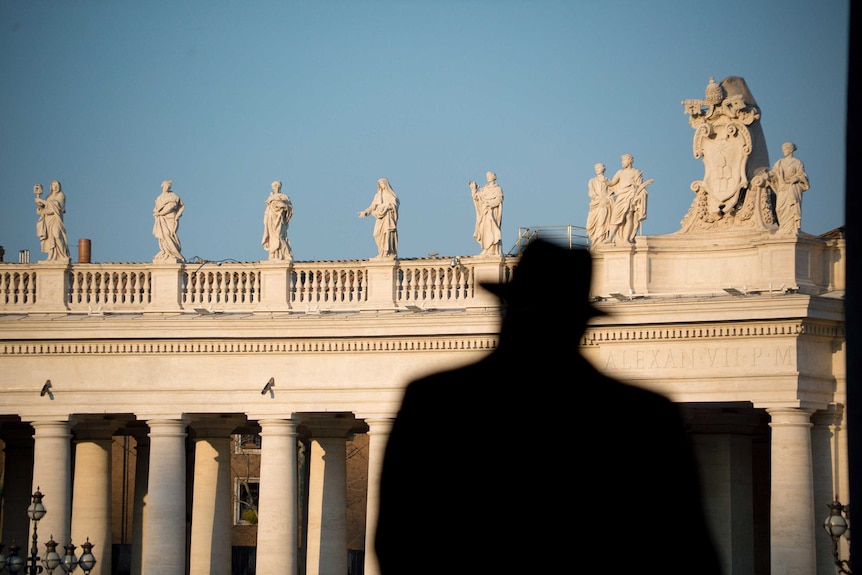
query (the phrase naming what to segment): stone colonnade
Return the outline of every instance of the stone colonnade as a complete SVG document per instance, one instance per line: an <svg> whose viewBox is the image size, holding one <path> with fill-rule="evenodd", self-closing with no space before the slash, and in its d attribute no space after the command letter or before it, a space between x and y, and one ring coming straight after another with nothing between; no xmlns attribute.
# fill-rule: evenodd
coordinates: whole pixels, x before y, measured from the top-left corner
<svg viewBox="0 0 862 575"><path fill-rule="evenodd" d="M343 414L283 417L235 415L146 419L147 433L138 440L132 541L132 573L170 575L230 575L233 488L230 469L231 435L248 420L257 421L262 436L257 553L258 573L281 572L295 574L301 572L297 442L300 424L311 439L307 525L303 526L306 575L344 575L347 571L345 446L356 420ZM99 562L92 575L108 575L111 563L111 437L122 424L112 420L83 421L73 426L74 417L66 421L39 419L28 421L33 434L4 432L6 464L6 517L2 536L28 542L27 524L11 517L25 517L26 496L38 486L45 495L48 512L39 525L40 543L50 536L62 545L70 539L79 546L89 537ZM832 567L828 540L823 538L818 502L832 499L833 491L846 493L847 486L837 484L837 461L846 446L841 444L842 411L778 407L766 409L770 431L769 559L772 573L829 573ZM756 499L751 483L752 446L733 433L698 433L695 428L715 535L727 561L727 573L757 573L754 552L740 553L741 548L753 547L753 503ZM373 549L380 467L393 418L365 418L369 437L368 501L366 529L365 575L379 575ZM187 436L194 431L194 477L187 477ZM190 530L185 515L188 484L193 495Z"/></svg>
<svg viewBox="0 0 862 575"><path fill-rule="evenodd" d="M230 466L233 431L246 420L243 416L145 419L148 431L138 442L132 535L132 575L231 575L231 537L233 494ZM347 571L346 490L346 445L355 419L331 414L311 417L260 418L261 458L257 552L257 573L299 573L298 425L308 430L311 442L308 516L305 537L305 574L310 575L345 575ZM30 494L39 486L48 512L38 524L41 554L50 535L60 544L58 550L71 539L78 547L89 538L98 562L91 575L111 574L111 435L120 424L102 421L73 424L74 417L65 421L34 419L26 422L33 428L32 438L19 431L16 435L4 433L6 465L6 504L2 540L17 541L26 555L29 539L26 509ZM384 418L366 420L369 436L369 509L367 531L373 533L376 504L376 480L379 476L383 450L393 420ZM190 430L194 431L194 478L187 478L186 441ZM186 514L188 482L192 485L193 500L189 538ZM366 575L378 573L373 553L366 553Z"/></svg>

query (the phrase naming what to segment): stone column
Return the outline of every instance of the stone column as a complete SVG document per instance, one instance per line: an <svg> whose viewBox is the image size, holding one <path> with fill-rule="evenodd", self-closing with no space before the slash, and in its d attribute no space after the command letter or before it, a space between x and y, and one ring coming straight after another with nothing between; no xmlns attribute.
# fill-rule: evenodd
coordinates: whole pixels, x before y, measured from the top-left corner
<svg viewBox="0 0 862 575"><path fill-rule="evenodd" d="M78 548L76 553L81 554L81 544L88 539L93 545L93 553L98 561L90 575L110 574L112 562L111 499L111 458L112 436L118 424L111 421L86 422L76 427L75 464L72 509L72 541Z"/></svg>
<svg viewBox="0 0 862 575"><path fill-rule="evenodd" d="M150 442L149 437L145 435L136 435L136 448L133 516L132 521L132 541L130 567L130 575L143 575L143 550L146 544L144 533L144 527L146 520L147 487L149 474Z"/></svg>
<svg viewBox="0 0 862 575"><path fill-rule="evenodd" d="M308 526L306 575L342 575L348 571L348 560L346 526L346 444L349 431L355 421L330 417L314 418L306 422L311 432L311 447L309 456L310 474L309 483Z"/></svg>
<svg viewBox="0 0 862 575"><path fill-rule="evenodd" d="M752 438L746 434L729 432L713 433L694 433L691 440L698 458L704 501L704 509L707 515L712 536L719 551L725 572L737 575L752 575L755 571L754 556L752 460Z"/></svg>
<svg viewBox="0 0 862 575"><path fill-rule="evenodd" d="M231 481L231 433L237 426L237 420L226 419L203 419L192 423L195 432L194 483L190 554L190 575L231 575L231 553L232 501L233 491Z"/></svg>
<svg viewBox="0 0 862 575"><path fill-rule="evenodd" d="M258 573L283 573L287 575L298 575L298 553L297 438L297 423L290 419L264 419L259 421L261 429L261 461L258 511L257 552L256 569Z"/></svg>
<svg viewBox="0 0 862 575"><path fill-rule="evenodd" d="M5 458L3 474L3 510L2 533L0 533L0 540L8 546L14 541L20 545L29 540L28 530L29 526L27 511L32 493L34 445L32 428L26 424L5 424L2 430L2 437L5 443L4 454Z"/></svg>
<svg viewBox="0 0 862 575"><path fill-rule="evenodd" d="M771 503L770 526L771 572L776 575L809 575L816 572L815 549L815 528L811 442L810 432L812 425L810 418L813 410L780 407L766 409L771 418L772 437L771 442Z"/></svg>
<svg viewBox="0 0 862 575"><path fill-rule="evenodd" d="M829 409L816 412L811 418L813 425L811 433L814 480L814 515L816 539L817 573L831 573L835 570L831 538L822 526L830 511L829 504L837 497L843 504L848 502L846 487L842 488L838 478L842 475L840 471L846 452L842 452L839 440L843 407L832 405ZM849 556L845 547L843 557Z"/></svg>
<svg viewBox="0 0 862 575"><path fill-rule="evenodd" d="M364 575L380 575L379 566L374 548L374 538L377 522L379 507L379 487L385 448L394 420L390 418L380 418L378 419L367 419L369 442L367 490L366 527L365 544Z"/></svg>
<svg viewBox="0 0 862 575"><path fill-rule="evenodd" d="M46 420L30 422L34 429L34 463L32 493L38 488L44 495L43 503L47 512L38 525L39 543L46 541L51 537L57 542L59 550L69 542L71 534L70 528L71 520L71 427L69 421ZM20 543L23 551L30 540L26 544Z"/></svg>
<svg viewBox="0 0 862 575"><path fill-rule="evenodd" d="M182 419L152 419L147 421L150 429L150 457L144 533L143 565L145 574L172 575L186 575L186 421Z"/></svg>

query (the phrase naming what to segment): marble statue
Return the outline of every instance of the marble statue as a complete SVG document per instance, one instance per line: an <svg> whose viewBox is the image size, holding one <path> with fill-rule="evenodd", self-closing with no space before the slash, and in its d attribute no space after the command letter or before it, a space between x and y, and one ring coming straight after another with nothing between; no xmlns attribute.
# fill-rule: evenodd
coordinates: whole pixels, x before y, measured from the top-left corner
<svg viewBox="0 0 862 575"><path fill-rule="evenodd" d="M779 232L783 234L798 234L801 228L801 209L803 192L809 190L809 181L802 162L793 156L793 152L797 149L793 142L785 142L782 146L783 157L774 164L771 174L771 183L776 196L776 215L778 220Z"/></svg>
<svg viewBox="0 0 862 575"><path fill-rule="evenodd" d="M376 219L373 235L378 251L378 258L396 258L398 244L397 225L399 206L400 202L387 178L380 178L377 183L377 190L371 204L365 209L358 213L361 219L372 214Z"/></svg>
<svg viewBox="0 0 862 575"><path fill-rule="evenodd" d="M590 200L586 226L586 230L591 245L603 244L608 242L609 221L613 208L613 198L609 189L610 180L605 175L605 165L597 162L594 166L596 176L588 181L588 192Z"/></svg>
<svg viewBox="0 0 862 575"><path fill-rule="evenodd" d="M480 188L474 180L469 182L476 215L476 220L473 237L480 244L482 251L480 255L497 256L502 256L502 234L501 230L502 222L503 191L497 183L497 175L489 170L486 174L487 183Z"/></svg>
<svg viewBox="0 0 862 575"><path fill-rule="evenodd" d="M282 184L279 180L271 183L272 191L266 200L266 205L264 217L264 231L261 244L269 253L269 260L292 260L292 249L287 234L288 226L293 214L293 208L289 196L281 192Z"/></svg>
<svg viewBox="0 0 862 575"><path fill-rule="evenodd" d="M646 218L647 212L647 186L654 182L652 178L644 182L642 171L633 167L633 156L625 153L621 158L622 166L607 184L611 194L614 200L609 220L607 237L617 245L625 243L633 244L640 225Z"/></svg>
<svg viewBox="0 0 862 575"><path fill-rule="evenodd" d="M158 240L160 251L154 256L154 262L184 262L181 252L181 244L177 234L180 219L184 210L184 205L181 199L172 189L172 180L164 180L161 185L162 193L156 198L153 213L155 220L153 230L153 234Z"/></svg>
<svg viewBox="0 0 862 575"><path fill-rule="evenodd" d="M38 218L36 226L37 234L40 239L41 250L47 254L46 261L69 262L70 256L64 219L65 207L65 197L59 181L54 180L51 184L49 195L44 199L40 198L43 192L41 184L35 184L34 193Z"/></svg>
<svg viewBox="0 0 862 575"><path fill-rule="evenodd" d="M704 178L692 183L691 188L696 196L689 211L681 222L681 232L701 232L739 228L762 230L775 229L771 196L768 189L769 160L760 120L760 111L743 78L731 76L718 83L711 77L703 99L689 99L681 101L685 112L689 117L689 123L695 131L693 146L694 158L702 158L704 166Z"/></svg>

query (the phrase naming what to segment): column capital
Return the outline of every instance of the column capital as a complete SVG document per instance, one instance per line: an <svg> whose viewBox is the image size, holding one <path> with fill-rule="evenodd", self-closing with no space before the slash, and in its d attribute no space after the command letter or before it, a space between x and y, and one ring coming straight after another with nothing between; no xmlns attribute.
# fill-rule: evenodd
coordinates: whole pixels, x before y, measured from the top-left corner
<svg viewBox="0 0 862 575"><path fill-rule="evenodd" d="M44 438L71 438L71 423L68 419L64 420L49 419L37 419L29 422L33 428L35 437Z"/></svg>
<svg viewBox="0 0 862 575"><path fill-rule="evenodd" d="M395 420L394 416L390 417L381 417L365 418L364 421L368 427L368 435L380 434L387 435L390 433Z"/></svg>
<svg viewBox="0 0 862 575"><path fill-rule="evenodd" d="M182 436L184 437L188 435L187 430L188 421L184 418L176 419L151 419L146 421L149 428L148 436L151 438L156 437L163 437Z"/></svg>
<svg viewBox="0 0 862 575"><path fill-rule="evenodd" d="M814 425L811 421L811 417L815 410L809 409L790 407L774 407L765 409L770 416L769 427L782 426L801 426L810 427Z"/></svg>
<svg viewBox="0 0 862 575"><path fill-rule="evenodd" d="M824 410L819 410L812 415L812 421L815 426L830 427L835 427L840 429L844 414L844 408L843 404L833 404Z"/></svg>
<svg viewBox="0 0 862 575"><path fill-rule="evenodd" d="M266 418L257 420L261 428L260 435L263 436L271 435L292 436L297 436L298 432L297 428L299 423L296 419L290 418Z"/></svg>

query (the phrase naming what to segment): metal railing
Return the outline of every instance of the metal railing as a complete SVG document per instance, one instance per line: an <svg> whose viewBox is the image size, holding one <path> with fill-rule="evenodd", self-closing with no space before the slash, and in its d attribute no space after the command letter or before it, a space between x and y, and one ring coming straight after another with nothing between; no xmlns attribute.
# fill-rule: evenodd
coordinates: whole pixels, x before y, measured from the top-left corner
<svg viewBox="0 0 862 575"><path fill-rule="evenodd" d="M568 225L560 225L558 226L519 227L518 238L514 246L509 250L508 255L512 256L519 255L530 241L540 238L565 246L571 249L575 247L589 247L589 240L584 227Z"/></svg>

